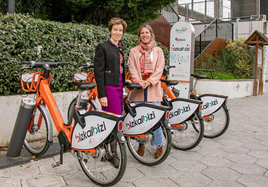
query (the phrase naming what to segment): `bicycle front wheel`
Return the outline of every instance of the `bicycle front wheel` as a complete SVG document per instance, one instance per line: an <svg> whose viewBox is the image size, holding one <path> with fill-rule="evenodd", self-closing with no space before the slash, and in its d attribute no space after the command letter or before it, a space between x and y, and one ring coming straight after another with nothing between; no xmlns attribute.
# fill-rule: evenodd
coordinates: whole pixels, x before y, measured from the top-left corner
<svg viewBox="0 0 268 187"><path fill-rule="evenodd" d="M27 150L32 154L36 156L40 156L46 153L49 147L48 141L48 123L49 119L47 110L44 106L39 104L35 112L35 114L33 118L33 124L31 129L27 131L24 141L24 145Z"/></svg>
<svg viewBox="0 0 268 187"><path fill-rule="evenodd" d="M161 136L159 133L159 137L154 137L154 134L152 130L148 131L146 134L146 140L142 140L141 142L137 141L135 138L126 136L128 148L135 159L141 163L148 166L152 166L157 165L163 162L168 156L170 152L171 148L171 134L170 130L165 128L161 124ZM156 159L155 155L157 148L158 147L152 144L154 138L162 138L163 145L162 146L162 155ZM144 151L143 155L138 154L139 146L140 143L142 143L144 147Z"/></svg>
<svg viewBox="0 0 268 187"><path fill-rule="evenodd" d="M184 122L180 124L180 126L176 128L172 128L171 132L172 136L172 146L180 150L184 150L183 151L192 149L196 147L201 141L203 137L204 129L204 127L203 120L202 120L195 114L193 118Z"/></svg>
<svg viewBox="0 0 268 187"><path fill-rule="evenodd" d="M222 105L218 110L211 114L207 116L203 116L204 120L204 137L209 138L215 138L220 136L225 133L229 126L230 121L230 117L228 109Z"/></svg>
<svg viewBox="0 0 268 187"><path fill-rule="evenodd" d="M106 144L102 144L96 148L95 149L97 150L97 154L93 156L90 153L86 154L85 152L79 151L78 152L78 160L85 174L96 184L103 186L103 185L108 186L113 185L120 181L121 177L122 178L126 168L127 161L127 157L125 145L116 141L116 154L112 149L111 143ZM113 159L118 159L120 164L116 165L115 166L112 160Z"/></svg>
<svg viewBox="0 0 268 187"><path fill-rule="evenodd" d="M85 106L85 108L87 111L96 110L100 109L100 105L99 107L97 103L95 100L91 99L89 101ZM67 114L67 118L68 120L70 116L72 111L76 108L75 107L77 101L77 97L73 99L69 105Z"/></svg>

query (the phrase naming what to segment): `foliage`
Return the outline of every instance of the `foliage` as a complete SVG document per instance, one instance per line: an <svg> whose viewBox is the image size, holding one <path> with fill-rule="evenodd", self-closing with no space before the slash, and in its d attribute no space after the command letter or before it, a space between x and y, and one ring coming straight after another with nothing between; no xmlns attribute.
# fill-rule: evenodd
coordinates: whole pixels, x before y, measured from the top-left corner
<svg viewBox="0 0 268 187"><path fill-rule="evenodd" d="M239 79L243 79L244 78L240 76L236 76L230 73L218 72L217 71L213 72L212 71L212 76L210 72L202 71L196 71L193 73L201 75L206 75L207 77L207 79L212 79L227 80Z"/></svg>
<svg viewBox="0 0 268 187"><path fill-rule="evenodd" d="M0 95L10 95L23 93L20 84L20 74L24 72L30 72L30 69L23 69L20 63L22 60L27 61L31 60L35 61L60 62L58 61L70 62L70 65L58 68L52 69L53 74L53 78L51 82L51 88L53 92L75 90L75 88L71 85L73 73L75 73L79 64L93 61L96 45L109 39L109 33L106 27L90 25L69 23L61 23L50 21L45 21L33 18L28 15L16 14L14 15L0 15L0 69ZM131 48L135 46L139 43L137 36L126 33L122 38L122 47L124 51L126 62L128 58L128 54ZM160 44L159 46L163 49L167 63L169 59L168 50Z"/></svg>
<svg viewBox="0 0 268 187"><path fill-rule="evenodd" d="M252 73L253 65L254 61L252 53L251 48L249 45L245 44L245 39L241 38L238 38L234 41L229 41L226 47L226 51L231 53L234 57L235 59L236 60L232 62L236 65L234 65L234 69L232 73L233 73L236 75L243 76L241 77L247 78L245 77L250 77L251 71Z"/></svg>
<svg viewBox="0 0 268 187"><path fill-rule="evenodd" d="M219 73L223 75L221 76L217 75L219 76L217 77L223 77L219 79L227 79L227 77L232 78L250 78L253 69L253 65L254 61L252 52L250 46L244 43L246 39L240 38L239 38L234 41L229 40L227 43L226 47L222 49L219 51L219 55L214 55L204 54L194 63L198 63L198 68L203 69L210 69L214 70ZM215 79L217 76L214 76Z"/></svg>
<svg viewBox="0 0 268 187"><path fill-rule="evenodd" d="M46 19L63 22L72 22L89 24L100 25L107 25L108 21L113 17L121 17L127 22L128 26L127 32L133 33L137 33L137 28L142 24L158 18L160 9L176 1L174 0L107 0L16 0L16 13L27 13L34 14L37 18ZM0 10L2 14L6 13L7 0L0 0Z"/></svg>

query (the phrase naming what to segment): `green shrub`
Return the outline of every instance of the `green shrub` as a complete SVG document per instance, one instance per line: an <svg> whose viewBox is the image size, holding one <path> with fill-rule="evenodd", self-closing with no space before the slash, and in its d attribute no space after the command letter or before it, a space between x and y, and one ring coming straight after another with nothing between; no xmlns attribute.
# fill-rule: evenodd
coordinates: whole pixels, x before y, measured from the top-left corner
<svg viewBox="0 0 268 187"><path fill-rule="evenodd" d="M234 57L236 59L231 59L235 61L229 61L229 63L233 63L234 64L233 66L234 68L232 73L235 75L242 76L240 77L246 78L250 77L251 73L252 73L254 60L253 57L251 50L251 48L249 45L245 44L245 39L241 38L238 38L234 41L229 41L226 47L226 51L231 53Z"/></svg>
<svg viewBox="0 0 268 187"><path fill-rule="evenodd" d="M220 50L218 55L214 55L214 56L208 54L204 54L200 57L196 63L198 63L199 69L210 69L214 70L219 74L215 74L214 78L223 79L235 79L250 78L253 69L253 65L254 61L252 53L251 48L250 46L244 43L246 39L239 38L234 41L228 41L226 47Z"/></svg>
<svg viewBox="0 0 268 187"><path fill-rule="evenodd" d="M22 60L27 61L34 60L32 61L60 62L58 61L70 62L71 65L52 69L53 77L51 84L51 88L53 92L76 90L71 84L73 75L81 63L89 62L93 62L96 44L106 41L109 37L108 29L103 27L90 25L67 23L61 23L49 21L44 21L39 19L35 19L28 15L14 14L16 15L0 15L0 69L0 95L6 95L19 94L23 93L20 84L20 75L24 72L30 72L30 69L22 69L21 62ZM129 50L139 43L137 36L126 33L122 38L122 47L124 51L125 58L127 63ZM168 51L163 45L159 44L159 46L163 49L167 64L169 60L169 55Z"/></svg>

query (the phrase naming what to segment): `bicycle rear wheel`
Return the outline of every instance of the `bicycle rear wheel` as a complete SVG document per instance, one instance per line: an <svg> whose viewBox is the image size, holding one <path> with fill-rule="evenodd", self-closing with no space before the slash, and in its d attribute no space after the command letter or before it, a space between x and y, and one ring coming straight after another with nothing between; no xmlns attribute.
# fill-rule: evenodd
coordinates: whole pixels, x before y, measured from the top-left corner
<svg viewBox="0 0 268 187"><path fill-rule="evenodd" d="M176 129L173 128L171 131L172 137L172 146L180 150L189 150L195 148L201 141L203 137L204 129L204 127L203 120L202 120L195 114L193 118L182 123L181 122L181 127Z"/></svg>
<svg viewBox="0 0 268 187"><path fill-rule="evenodd" d="M222 105L219 109L210 115L206 116L203 116L204 120L204 137L209 138L215 138L220 136L225 133L229 126L230 121L230 117L228 109Z"/></svg>
<svg viewBox="0 0 268 187"><path fill-rule="evenodd" d="M28 130L25 137L24 141L24 145L27 150L32 154L36 156L40 156L46 153L49 147L48 141L48 123L49 119L47 110L43 105L39 104L35 112L35 114L33 118L33 123L32 127L30 131Z"/></svg>
<svg viewBox="0 0 268 187"><path fill-rule="evenodd" d="M162 148L163 152L161 156L159 158L155 158L155 155L157 147L151 143L154 137L153 138L153 134L152 130L151 130L146 133L147 137L147 139L146 140L142 140L142 142L145 147L143 156L140 156L137 152L137 151L139 147L139 143L136 138L126 136L127 142L128 147L131 153L136 160L145 165L152 166L157 165L163 162L168 156L170 152L171 148L171 134L170 130L163 127L163 125L161 125L162 133L163 146Z"/></svg>
<svg viewBox="0 0 268 187"><path fill-rule="evenodd" d="M116 156L120 160L118 168L113 165L110 160L111 159L106 156L109 155L111 157L115 156L115 154L111 151L111 147L110 143L106 144L102 144L96 148L95 149L97 150L97 154L93 156L90 153L86 154L85 152L79 151L78 152L78 160L84 172L95 184L108 186L113 185L120 181L125 171L127 162L127 157L125 145L116 141L117 145L117 153L118 157Z"/></svg>

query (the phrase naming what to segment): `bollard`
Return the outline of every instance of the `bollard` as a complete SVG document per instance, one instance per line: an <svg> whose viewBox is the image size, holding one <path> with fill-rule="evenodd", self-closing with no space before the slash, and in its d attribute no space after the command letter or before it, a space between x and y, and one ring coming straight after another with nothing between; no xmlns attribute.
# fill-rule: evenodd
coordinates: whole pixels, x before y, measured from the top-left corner
<svg viewBox="0 0 268 187"><path fill-rule="evenodd" d="M15 124L12 134L10 142L7 153L6 157L16 157L20 156L21 151L23 144L28 128L28 127L33 116L33 110L36 103L35 100L34 100L30 98L23 98L21 101L20 109L19 110Z"/></svg>

